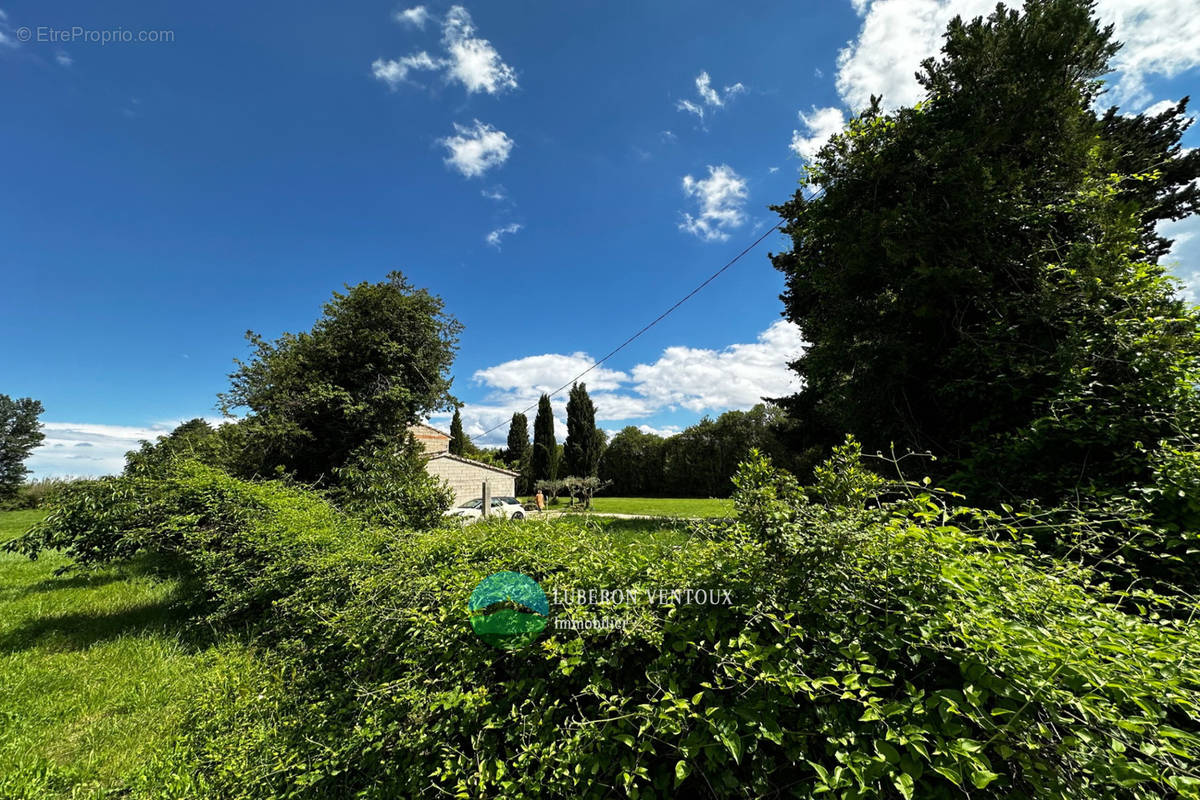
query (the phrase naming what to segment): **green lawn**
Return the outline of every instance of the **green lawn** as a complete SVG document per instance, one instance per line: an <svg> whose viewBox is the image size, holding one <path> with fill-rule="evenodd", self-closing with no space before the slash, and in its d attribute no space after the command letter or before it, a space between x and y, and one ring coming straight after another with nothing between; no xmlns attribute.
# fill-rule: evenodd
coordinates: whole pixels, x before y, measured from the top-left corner
<svg viewBox="0 0 1200 800"><path fill-rule="evenodd" d="M166 752L186 696L222 650L198 640L199 631L187 631L177 604L178 582L156 578L144 564L55 577L54 570L68 562L65 557L50 554L36 561L0 552L0 798L7 800L110 797L152 754ZM39 511L0 512L0 542L20 534L41 516Z"/></svg>
<svg viewBox="0 0 1200 800"><path fill-rule="evenodd" d="M734 513L732 501L725 499L667 498L642 498L598 497L593 499L592 510L601 513L616 513L667 517L694 518L733 517ZM554 509L566 509L565 501Z"/></svg>

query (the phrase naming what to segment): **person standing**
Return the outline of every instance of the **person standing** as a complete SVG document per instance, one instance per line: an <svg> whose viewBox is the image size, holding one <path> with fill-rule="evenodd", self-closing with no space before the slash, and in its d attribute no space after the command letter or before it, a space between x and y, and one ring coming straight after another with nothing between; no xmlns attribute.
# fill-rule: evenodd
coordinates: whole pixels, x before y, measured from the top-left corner
<svg viewBox="0 0 1200 800"><path fill-rule="evenodd" d="M539 488L536 493L535 498L536 505L539 512L543 512L545 509L545 500L544 495L541 489Z"/></svg>

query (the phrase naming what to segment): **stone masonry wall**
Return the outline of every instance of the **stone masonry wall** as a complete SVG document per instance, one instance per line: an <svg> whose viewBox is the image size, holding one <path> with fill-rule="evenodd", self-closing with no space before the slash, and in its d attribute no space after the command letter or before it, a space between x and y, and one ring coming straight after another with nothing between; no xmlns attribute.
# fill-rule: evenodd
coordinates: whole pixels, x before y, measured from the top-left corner
<svg viewBox="0 0 1200 800"><path fill-rule="evenodd" d="M482 485L485 480L489 483L491 496L515 496L515 478L510 476L481 467L447 458L430 460L426 465L426 471L430 474L444 479L455 493L455 506L482 497Z"/></svg>

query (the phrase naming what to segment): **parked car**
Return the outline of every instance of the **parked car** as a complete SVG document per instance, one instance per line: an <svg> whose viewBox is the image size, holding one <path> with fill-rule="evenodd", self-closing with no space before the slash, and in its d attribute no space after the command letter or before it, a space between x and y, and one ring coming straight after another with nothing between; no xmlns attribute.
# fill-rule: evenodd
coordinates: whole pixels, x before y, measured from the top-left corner
<svg viewBox="0 0 1200 800"><path fill-rule="evenodd" d="M509 519L519 520L525 518L525 509L512 497L492 497L491 502L491 515L497 515ZM446 511L443 516L460 518L463 522L473 521L482 518L483 503L481 498L476 498L460 506Z"/></svg>

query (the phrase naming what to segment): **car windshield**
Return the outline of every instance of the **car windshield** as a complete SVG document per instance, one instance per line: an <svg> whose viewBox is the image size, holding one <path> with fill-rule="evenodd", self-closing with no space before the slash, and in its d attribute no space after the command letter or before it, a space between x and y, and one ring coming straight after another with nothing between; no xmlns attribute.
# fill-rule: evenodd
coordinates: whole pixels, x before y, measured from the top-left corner
<svg viewBox="0 0 1200 800"><path fill-rule="evenodd" d="M476 499L462 505L460 508L469 509L478 509L482 507L482 502L480 499Z"/></svg>

